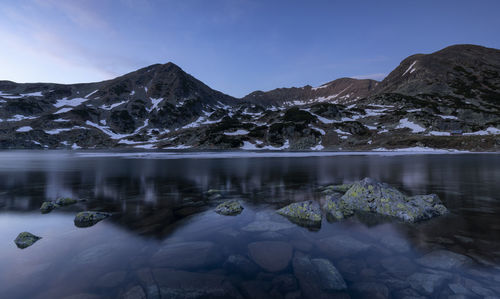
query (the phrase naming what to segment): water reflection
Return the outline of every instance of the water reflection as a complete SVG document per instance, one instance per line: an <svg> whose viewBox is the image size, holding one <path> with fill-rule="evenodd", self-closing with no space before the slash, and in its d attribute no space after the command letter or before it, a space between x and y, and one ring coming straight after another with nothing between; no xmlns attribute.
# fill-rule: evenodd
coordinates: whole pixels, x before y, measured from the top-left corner
<svg viewBox="0 0 500 299"><path fill-rule="evenodd" d="M146 276L156 274L162 249L176 243L186 250L214 246L221 255L211 263L201 263L197 269L178 267L183 271L193 271L212 281L221 276L245 296L249 297L248 284L252 290L264 289L278 297L292 293L306 295L304 283L294 272L293 261L277 273L261 271L243 274L228 266L231 255L253 261L248 251L249 243L268 241L285 243L291 245L294 258L305 256L328 259L336 266L346 281L348 289L342 294L362 298L366 289L397 298L407 296L444 296L460 294L453 284L462 284L485 294L499 292L494 286L500 260L500 203L498 199L500 175L500 155L356 156L206 159L129 159L122 157L78 157L65 153L21 153L9 152L0 154L0 248L3 257L0 262L0 286L10 298L25 297L53 298L85 293L110 297L122 295L133 287L145 288L149 285ZM410 194L437 193L452 213L448 216L411 226L361 214L342 222L324 223L319 231L310 231L292 224L282 217L275 214L274 210L288 202L319 198L318 187L325 184L351 182L367 176L386 182ZM240 216L226 218L211 211L215 204L203 193L210 189L222 189L225 197L241 199L246 208ZM475 267L447 269L426 266L424 256L440 250L465 255ZM112 212L114 216L89 229L76 229L72 222L75 213L85 209ZM47 215L40 215L38 209L44 200L53 200L62 195L88 200L75 205L57 210ZM18 233L27 230L44 238L25 251L18 250L12 241ZM441 279L432 292L419 288L418 279L428 279L431 273ZM282 280L289 276L292 282L288 288L279 288L269 281ZM477 293L466 293L468 297L481 296ZM167 252L169 257L176 257L176 253Z"/></svg>

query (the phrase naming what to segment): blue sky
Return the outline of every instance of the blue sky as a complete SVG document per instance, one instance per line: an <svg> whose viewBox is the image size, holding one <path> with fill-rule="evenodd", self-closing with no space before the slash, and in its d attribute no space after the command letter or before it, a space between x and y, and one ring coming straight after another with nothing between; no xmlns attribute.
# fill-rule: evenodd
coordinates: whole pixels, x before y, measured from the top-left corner
<svg viewBox="0 0 500 299"><path fill-rule="evenodd" d="M243 96L254 90L267 90L279 87L302 86L308 84L315 86L342 77L374 78L380 80L399 64L402 59L416 53L430 53L452 44L469 43L500 49L500 0L461 1L404 1L324 1L180 0L176 1L128 0L3 0L0 5L0 79L22 82L50 82L69 83L98 81L112 78L151 64L172 61L211 87L234 96Z"/></svg>

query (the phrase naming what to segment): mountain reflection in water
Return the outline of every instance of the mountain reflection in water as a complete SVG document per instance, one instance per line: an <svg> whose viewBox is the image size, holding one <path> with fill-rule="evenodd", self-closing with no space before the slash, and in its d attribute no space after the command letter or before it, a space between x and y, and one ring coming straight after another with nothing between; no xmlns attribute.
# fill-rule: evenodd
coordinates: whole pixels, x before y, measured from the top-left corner
<svg viewBox="0 0 500 299"><path fill-rule="evenodd" d="M490 154L446 155L276 157L249 158L155 159L132 158L125 156L80 156L65 152L2 152L0 158L0 290L10 298L56 298L82 293L106 297L123 296L132 289L148 292L144 270L158 281L173 273L188 280L194 277L227 278L231 286L227 294L242 294L247 297L255 296L261 289L278 297L293 294L307 296L311 293L294 270L293 261L276 273L257 268L254 273L242 274L228 266L228 257L238 255L254 263L248 245L265 241L290 244L295 259L305 255L315 258L326 258L334 264L347 283L347 290L336 294L362 298L367 290L396 297L421 295L435 297L458 294L456 283L465 286L464 294L471 297L500 292L494 282L499 279L500 251L500 199L500 156ZM320 198L319 186L352 182L369 176L411 194L436 193L451 211L450 215L414 225L410 225L361 214L341 222L328 223L324 218L320 231L312 231L293 224L273 212L289 202ZM168 258L180 257L161 249L178 243L188 253L194 245L202 252L207 244L214 244L221 256L187 267L181 260L177 266L164 261ZM429 269L421 259L426 254L441 251L465 255L472 263L456 269ZM240 199L246 209L238 216L220 216L212 210L220 200L212 200L204 193L210 189L222 190L225 199ZM335 235L346 244L355 239L370 247L353 257L324 251L325 240ZM86 230L73 226L73 215L82 210L107 211L113 216ZM56 199L63 196L86 200L75 205L58 209L41 216L39 209L43 201ZM19 250L12 241L21 231L29 231L43 238L27 249ZM419 288L418 279L430 274L438 276L433 290ZM291 285L287 288L276 287L274 281L288 277Z"/></svg>

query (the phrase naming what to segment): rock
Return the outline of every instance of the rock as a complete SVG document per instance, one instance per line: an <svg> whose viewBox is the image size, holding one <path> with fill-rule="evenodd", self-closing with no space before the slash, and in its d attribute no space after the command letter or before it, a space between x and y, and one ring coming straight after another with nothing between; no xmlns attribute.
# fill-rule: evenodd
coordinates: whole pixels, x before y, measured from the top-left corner
<svg viewBox="0 0 500 299"><path fill-rule="evenodd" d="M351 188L342 196L341 200L349 209L370 212L374 212L380 214L398 218L406 222L415 222L446 214L448 211L442 204L436 194L424 195L420 195L408 197L396 189L384 183L381 183L369 178L366 178L353 184Z"/></svg>
<svg viewBox="0 0 500 299"><path fill-rule="evenodd" d="M237 291L234 287L224 276L206 273L198 273L168 269L156 269L152 271L159 288L161 298L242 298L241 294Z"/></svg>
<svg viewBox="0 0 500 299"><path fill-rule="evenodd" d="M321 225L322 216L321 211L317 202L310 200L306 201L293 203L282 208L277 211L277 213L286 217L293 222L300 225L307 226L316 227L320 227Z"/></svg>
<svg viewBox="0 0 500 299"><path fill-rule="evenodd" d="M385 270L386 270L391 274L396 277L406 277L412 274L416 269L416 265L409 259L405 257L399 256L391 257L385 258L381 260L381 264Z"/></svg>
<svg viewBox="0 0 500 299"><path fill-rule="evenodd" d="M325 212L328 220L331 221L340 220L353 215L354 211L342 200L336 195L328 195L325 200L325 202L322 207L323 211Z"/></svg>
<svg viewBox="0 0 500 299"><path fill-rule="evenodd" d="M145 299L147 298L143 288L139 285L132 287L125 292L120 298L125 299Z"/></svg>
<svg viewBox="0 0 500 299"><path fill-rule="evenodd" d="M389 298L389 289L384 284L372 282L360 282L358 283L354 283L350 288L352 292L356 298L365 298L382 299Z"/></svg>
<svg viewBox="0 0 500 299"><path fill-rule="evenodd" d="M269 298L269 299L273 298L269 293L269 289L267 285L267 284L262 281L255 280L253 281L245 281L241 283L240 287L242 294L245 298L259 298L265 299Z"/></svg>
<svg viewBox="0 0 500 299"><path fill-rule="evenodd" d="M238 214L242 212L243 208L238 200L231 200L220 204L215 208L215 212L219 214L226 215L234 215Z"/></svg>
<svg viewBox="0 0 500 299"><path fill-rule="evenodd" d="M330 185L323 188L323 192L326 193L336 192L345 193L351 188L353 184L342 184L340 185Z"/></svg>
<svg viewBox="0 0 500 299"><path fill-rule="evenodd" d="M71 205L77 203L77 200L70 198L58 198L55 203L56 205L61 206L66 206Z"/></svg>
<svg viewBox="0 0 500 299"><path fill-rule="evenodd" d="M298 287L296 278L292 275L290 274L283 274L277 276L272 280L272 284L276 290L277 289L280 293L284 293L291 292L297 290Z"/></svg>
<svg viewBox="0 0 500 299"><path fill-rule="evenodd" d="M206 267L215 265L222 262L222 254L218 246L211 242L205 241L196 241L194 242L188 242L169 244L161 248L152 257L151 262L154 267L166 267L180 269L193 269Z"/></svg>
<svg viewBox="0 0 500 299"><path fill-rule="evenodd" d="M372 245L366 244L347 235L338 235L334 236L321 239L317 242L317 246L321 251L327 255L335 258L349 256L359 254L368 250L372 247L370 246Z"/></svg>
<svg viewBox="0 0 500 299"><path fill-rule="evenodd" d="M283 242L275 241L265 241L261 242L256 242L248 244L248 248L250 256L260 267L269 272L278 272L284 270L288 265L291 259L292 255L292 246L287 243Z"/></svg>
<svg viewBox="0 0 500 299"><path fill-rule="evenodd" d="M399 253L403 253L409 251L410 249L410 245L405 239L391 235L386 235L380 239L380 242L386 247L391 250L395 251Z"/></svg>
<svg viewBox="0 0 500 299"><path fill-rule="evenodd" d="M97 287L108 288L113 288L119 286L124 280L126 276L126 272L124 271L119 271L115 272L111 272L106 274L102 276L96 281L96 285Z"/></svg>
<svg viewBox="0 0 500 299"><path fill-rule="evenodd" d="M152 299L159 299L160 297L160 292L159 287L150 269L141 269L136 272L137 279L144 288L146 293L146 297Z"/></svg>
<svg viewBox="0 0 500 299"><path fill-rule="evenodd" d="M223 191L221 190L213 189L209 189L209 190L205 192L205 194L208 198L208 200L215 200L219 199L223 197L222 195Z"/></svg>
<svg viewBox="0 0 500 299"><path fill-rule="evenodd" d="M444 250L437 250L431 252L416 260L418 264L419 264L425 267L432 268L448 270L463 266L464 265L472 263L472 259L464 255L458 254L450 251Z"/></svg>
<svg viewBox="0 0 500 299"><path fill-rule="evenodd" d="M79 212L75 217L74 222L75 226L80 227L89 227L94 225L100 221L109 217L111 214L103 212L85 211L83 212Z"/></svg>
<svg viewBox="0 0 500 299"><path fill-rule="evenodd" d="M44 214L49 213L54 209L58 207L58 205L50 201L47 201L43 202L40 208L41 213Z"/></svg>
<svg viewBox="0 0 500 299"><path fill-rule="evenodd" d="M247 258L241 255L230 255L224 264L224 268L229 272L234 273L240 273L245 276L248 277L254 276L259 270L258 266Z"/></svg>
<svg viewBox="0 0 500 299"><path fill-rule="evenodd" d="M267 220L257 220L242 228L243 231L252 232L274 232L287 229L293 228L296 227L292 224L273 221Z"/></svg>
<svg viewBox="0 0 500 299"><path fill-rule="evenodd" d="M441 287L445 281L447 281L449 277L445 275L425 273L415 273L408 277L408 281L413 289L424 294L429 295L433 294L435 290Z"/></svg>
<svg viewBox="0 0 500 299"><path fill-rule="evenodd" d="M14 241L18 248L23 249L28 247L32 245L41 238L41 237L34 235L28 232L23 232L19 234Z"/></svg>
<svg viewBox="0 0 500 299"><path fill-rule="evenodd" d="M298 281L304 297L309 298L328 298L328 293L343 290L347 288L345 281L336 268L326 259L311 259L307 256L296 255L293 260L293 268L294 274Z"/></svg>

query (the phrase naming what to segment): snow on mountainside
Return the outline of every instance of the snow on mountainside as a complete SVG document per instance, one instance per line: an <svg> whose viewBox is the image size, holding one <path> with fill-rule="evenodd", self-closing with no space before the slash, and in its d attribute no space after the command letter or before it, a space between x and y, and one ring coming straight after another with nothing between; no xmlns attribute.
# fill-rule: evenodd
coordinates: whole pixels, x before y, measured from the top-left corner
<svg viewBox="0 0 500 299"><path fill-rule="evenodd" d="M211 89L172 63L153 65L111 80L93 83L67 85L46 83L20 84L8 81L0 81L0 148L73 148L215 149L274 150L364 150L404 148L431 148L473 150L499 150L500 146L500 76L499 50L467 45L450 47L429 55L418 54L405 59L383 82L342 78L317 87L281 88L266 92L256 91L240 100Z"/></svg>

